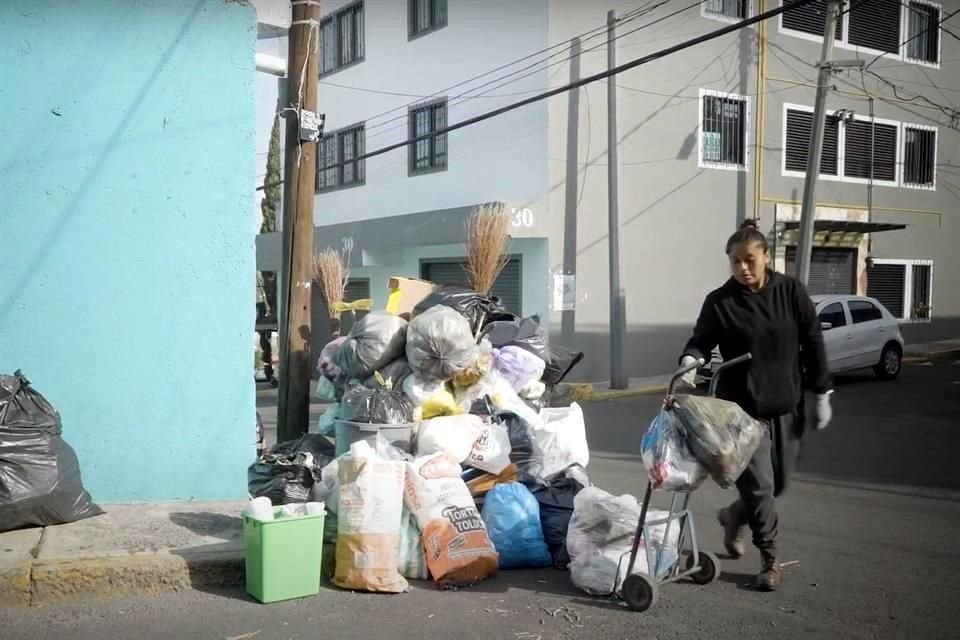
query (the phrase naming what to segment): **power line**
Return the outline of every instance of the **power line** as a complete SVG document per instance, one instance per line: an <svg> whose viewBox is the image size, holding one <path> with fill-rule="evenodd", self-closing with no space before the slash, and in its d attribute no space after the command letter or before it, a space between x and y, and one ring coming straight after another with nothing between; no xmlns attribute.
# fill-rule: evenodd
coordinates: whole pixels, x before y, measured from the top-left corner
<svg viewBox="0 0 960 640"><path fill-rule="evenodd" d="M451 100L461 100L448 104L448 109L453 106L457 106L468 100L480 97L489 92L545 71L551 67L570 61L574 58L606 46L605 42L583 50L576 54L549 64L545 67L531 71L526 74L495 86L480 94L469 96L465 93L455 97ZM629 31L617 35L612 39L615 41L643 30L696 7L700 6L701 2L697 1L681 9L661 17L649 23L644 24ZM366 129L368 139L408 126L404 123L370 135L370 131L380 129L390 123L407 119L408 114L403 114ZM661 2L650 10L657 8L667 2ZM475 90L487 85L482 85L471 90ZM547 60L545 60L530 66L535 66ZM565 53L562 52L549 57ZM527 67L523 70L531 68ZM535 91L543 91L539 89Z"/></svg>
<svg viewBox="0 0 960 640"><path fill-rule="evenodd" d="M773 9L652 53L642 56L631 61L567 84L453 124L436 131L383 147L350 159L325 167L329 168L359 161L385 154L395 150L405 148L420 141L429 139L485 121L503 114L613 76L714 39L740 30L746 27L775 17L785 12L813 2L813 0L793 0Z"/></svg>
<svg viewBox="0 0 960 640"><path fill-rule="evenodd" d="M529 59L551 51L560 47L570 48L570 39L553 45L507 63L478 75L437 91L420 99L434 97L508 68ZM397 111L405 109L417 103L419 99L363 119L365 123ZM629 12L623 16L622 21L627 22L637 17L638 12L643 11L657 0L652 1ZM606 24L589 30L575 37L586 39L592 39L599 32L603 33L606 29ZM326 82L321 80L321 84L329 84Z"/></svg>
<svg viewBox="0 0 960 640"><path fill-rule="evenodd" d="M448 100L448 108L461 104L467 101L484 96L490 92L540 73L553 66L564 63L584 54L605 46L607 41L589 48L581 50L579 53L548 64L542 68L535 68L555 57L570 52L571 46L565 51L554 53L544 59L468 90ZM617 35L614 40L630 35L700 5L699 0L691 5L627 32ZM398 129L405 124L382 131L371 136L369 133L394 122L407 119L408 114L402 113L392 118L366 128L368 139ZM671 0L662 0L655 5L639 14L634 15L628 19L621 19L620 24L625 24L651 12L668 3ZM495 86L479 94L467 95L472 92L525 71L530 71L521 76ZM597 34L586 39L590 39L606 34Z"/></svg>

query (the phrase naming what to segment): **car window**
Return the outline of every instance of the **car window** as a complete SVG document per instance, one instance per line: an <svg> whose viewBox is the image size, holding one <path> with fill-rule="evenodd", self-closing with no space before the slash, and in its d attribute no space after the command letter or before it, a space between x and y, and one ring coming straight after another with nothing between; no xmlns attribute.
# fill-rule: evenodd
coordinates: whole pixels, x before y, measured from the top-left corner
<svg viewBox="0 0 960 640"><path fill-rule="evenodd" d="M875 305L867 301L853 300L848 303L852 319L854 324L862 323L879 320L883 318L882 313Z"/></svg>
<svg viewBox="0 0 960 640"><path fill-rule="evenodd" d="M839 303L832 303L827 306L820 312L819 317L821 323L830 323L833 328L843 327L847 324L845 314L842 305Z"/></svg>

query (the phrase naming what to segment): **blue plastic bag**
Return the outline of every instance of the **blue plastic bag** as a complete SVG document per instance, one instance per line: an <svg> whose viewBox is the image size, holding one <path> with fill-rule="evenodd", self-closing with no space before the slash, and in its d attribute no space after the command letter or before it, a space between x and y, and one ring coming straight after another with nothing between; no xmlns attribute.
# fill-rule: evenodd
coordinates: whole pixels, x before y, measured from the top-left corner
<svg viewBox="0 0 960 640"><path fill-rule="evenodd" d="M499 554L501 569L551 567L552 561L541 527L539 503L527 487L519 483L496 484L485 496L482 512L482 518L487 528L490 539Z"/></svg>

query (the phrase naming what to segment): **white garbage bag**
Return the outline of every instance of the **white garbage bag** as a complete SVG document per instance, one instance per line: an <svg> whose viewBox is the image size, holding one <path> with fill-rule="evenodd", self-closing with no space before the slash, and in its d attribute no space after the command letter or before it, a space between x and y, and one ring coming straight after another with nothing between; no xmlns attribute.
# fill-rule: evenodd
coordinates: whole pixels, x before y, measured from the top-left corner
<svg viewBox="0 0 960 640"><path fill-rule="evenodd" d="M596 487L587 487L578 493L574 500L574 511L570 521L567 536L567 550L571 559L569 567L573 584L591 595L605 595L619 590L626 575L631 547L638 523L641 506L632 495L614 496ZM634 573L649 574L648 552L657 566L658 577L668 572L677 559L680 529L679 519L669 524L669 537L666 523L648 527L634 567ZM667 518L669 513L648 508L647 523Z"/></svg>
<svg viewBox="0 0 960 640"><path fill-rule="evenodd" d="M443 453L452 461L458 464L465 462L471 454L476 442L483 434L485 425L483 419L476 415L465 414L452 416L442 416L423 421L419 426L416 441L417 455L422 456L438 453Z"/></svg>
<svg viewBox="0 0 960 640"><path fill-rule="evenodd" d="M539 415L540 419L535 428L537 443L543 455L543 464L540 474L543 479L558 473L575 464L587 468L590 457L586 434L584 417L581 407L575 402L568 407L546 408L541 410Z"/></svg>

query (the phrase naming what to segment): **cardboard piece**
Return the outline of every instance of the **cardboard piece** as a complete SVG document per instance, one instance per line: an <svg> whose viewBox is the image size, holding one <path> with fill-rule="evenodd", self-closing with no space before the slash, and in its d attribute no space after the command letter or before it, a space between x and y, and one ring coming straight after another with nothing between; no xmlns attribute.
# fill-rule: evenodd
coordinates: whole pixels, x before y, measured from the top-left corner
<svg viewBox="0 0 960 640"><path fill-rule="evenodd" d="M388 292L386 310L391 313L399 315L411 313L418 304L437 289L438 285L428 281L414 278L396 277L390 277L388 281Z"/></svg>

